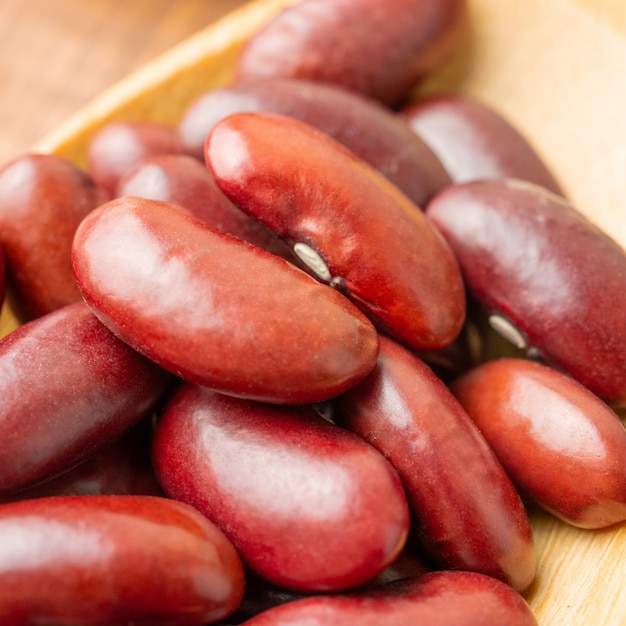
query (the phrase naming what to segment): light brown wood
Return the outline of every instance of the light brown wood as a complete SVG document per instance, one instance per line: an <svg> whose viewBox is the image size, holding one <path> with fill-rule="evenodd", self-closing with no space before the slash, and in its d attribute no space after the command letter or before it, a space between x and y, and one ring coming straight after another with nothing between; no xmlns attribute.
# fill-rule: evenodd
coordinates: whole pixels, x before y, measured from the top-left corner
<svg viewBox="0 0 626 626"><path fill-rule="evenodd" d="M524 0L470 0L473 33L472 44L462 51L441 72L420 89L420 94L443 89L457 89L484 100L512 119L526 133L558 175L575 205L626 247L626 15L619 3L584 0ZM38 149L64 154L82 164L88 140L98 126L113 118L138 117L175 121L193 96L228 80L241 43L277 11L295 0L261 0L245 7L178 46L104 94L39 143ZM586 531L569 527L544 513L531 513L538 554L538 573L536 582L526 595L541 626L586 625L618 626L626 624L626 525L602 531Z"/></svg>
<svg viewBox="0 0 626 626"><path fill-rule="evenodd" d="M27 150L71 114L116 82L180 41L208 25L226 13L244 4L247 0L127 0L120 2L113 0L0 0L0 165Z"/></svg>

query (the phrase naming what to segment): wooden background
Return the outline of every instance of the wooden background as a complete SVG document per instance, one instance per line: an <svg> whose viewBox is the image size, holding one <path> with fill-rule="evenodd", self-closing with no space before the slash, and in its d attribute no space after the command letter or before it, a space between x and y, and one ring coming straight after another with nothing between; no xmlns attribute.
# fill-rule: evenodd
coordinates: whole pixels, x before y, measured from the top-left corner
<svg viewBox="0 0 626 626"><path fill-rule="evenodd" d="M188 36L200 30L226 13L244 4L246 0L19 0L0 0L0 166L26 151L62 121L114 83Z"/></svg>

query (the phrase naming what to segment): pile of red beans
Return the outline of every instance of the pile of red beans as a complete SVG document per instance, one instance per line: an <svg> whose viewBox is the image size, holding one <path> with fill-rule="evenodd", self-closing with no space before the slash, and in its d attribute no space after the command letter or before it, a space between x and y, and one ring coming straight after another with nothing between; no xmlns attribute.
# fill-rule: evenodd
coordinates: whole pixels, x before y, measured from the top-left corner
<svg viewBox="0 0 626 626"><path fill-rule="evenodd" d="M584 528L604 528L626 520L626 431L613 409L626 406L626 253L578 212L529 142L504 118L484 104L452 93L407 103L410 90L471 35L464 0L304 0L277 16L243 48L233 83L205 94L190 105L177 126L134 120L106 125L92 138L88 172L55 155L27 154L0 169L0 233L9 304L22 325L0 341L0 618L3 625L283 625L534 625L536 620L522 595L537 575L528 506L540 506L566 522ZM504 336L514 347L496 358L486 356L492 330Z"/></svg>

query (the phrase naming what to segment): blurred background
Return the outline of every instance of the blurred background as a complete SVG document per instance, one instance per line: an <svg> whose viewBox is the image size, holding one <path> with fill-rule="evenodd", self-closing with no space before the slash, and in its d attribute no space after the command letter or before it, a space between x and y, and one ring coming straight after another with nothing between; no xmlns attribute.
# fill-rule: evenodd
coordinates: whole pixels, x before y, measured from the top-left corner
<svg viewBox="0 0 626 626"><path fill-rule="evenodd" d="M228 12L246 4L249 0L71 0L0 0L0 167L10 159L23 153L70 115L119 80L188 36L192 35Z"/></svg>

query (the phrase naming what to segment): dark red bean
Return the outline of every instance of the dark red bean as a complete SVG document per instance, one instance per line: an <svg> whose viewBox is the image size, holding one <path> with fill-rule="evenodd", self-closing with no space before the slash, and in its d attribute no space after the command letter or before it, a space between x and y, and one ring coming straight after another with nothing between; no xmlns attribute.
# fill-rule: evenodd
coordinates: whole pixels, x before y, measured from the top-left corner
<svg viewBox="0 0 626 626"><path fill-rule="evenodd" d="M344 297L278 257L213 228L178 206L151 200L123 196L103 206L82 222L74 241L74 269L83 294L100 319L125 341L172 373L223 392L275 402L300 403L321 401L340 393L362 379L374 366L378 350L378 338L372 324Z"/></svg>
<svg viewBox="0 0 626 626"><path fill-rule="evenodd" d="M95 181L113 194L121 177L140 161L147 157L168 154L182 154L183 150L176 127L158 122L141 120L110 122L99 129L90 142L88 148L88 170Z"/></svg>
<svg viewBox="0 0 626 626"><path fill-rule="evenodd" d="M388 104L394 104L406 97L416 83L441 63L464 40L467 29L467 9L465 0L388 0L383 3L378 0L305 0L283 11L253 35L243 50L235 68L238 79L266 76L279 76L314 80L340 85L371 96Z"/></svg>
<svg viewBox="0 0 626 626"><path fill-rule="evenodd" d="M220 527L238 549L244 561L254 572L273 583L291 589L305 591L339 590L357 586L371 580L395 560L406 542L409 524L408 506L398 476L383 456L357 436L330 423L309 407L282 407L225 396L185 382L163 409L155 434L153 456L157 475L166 493L195 507Z"/></svg>
<svg viewBox="0 0 626 626"><path fill-rule="evenodd" d="M268 226L297 250L304 249L303 260L312 259L308 267L320 280L336 285L369 316L379 328L417 349L439 348L453 341L459 334L465 317L465 292L456 260L443 239L417 207L389 181L330 137L298 120L272 114L240 113L228 117L216 126L207 139L206 160L218 184L236 205Z"/></svg>
<svg viewBox="0 0 626 626"><path fill-rule="evenodd" d="M307 597L311 594L306 592L289 590L270 583L249 571L246 576L246 588L244 597L235 615L230 618L233 623L239 623L273 607ZM432 570L423 560L410 550L405 548L395 560L382 572L369 582L358 588L360 592L376 589L393 581L408 578L417 577L427 573Z"/></svg>
<svg viewBox="0 0 626 626"><path fill-rule="evenodd" d="M3 626L23 626L33 624L79 624L83 626L108 626L121 624L198 625L216 622L235 610L243 595L244 579L241 562L234 548L217 528L191 507L165 498L146 496L58 496L0 505L0 607Z"/></svg>
<svg viewBox="0 0 626 626"><path fill-rule="evenodd" d="M6 288L6 261L1 236L0 239L0 309L4 303Z"/></svg>
<svg viewBox="0 0 626 626"><path fill-rule="evenodd" d="M172 203L184 207L201 219L221 230L227 232L273 253L291 260L295 258L290 249L272 232L234 206L217 185L213 177L202 162L189 155L161 155L144 159L129 171L119 182L117 188L117 196L130 195Z"/></svg>
<svg viewBox="0 0 626 626"><path fill-rule="evenodd" d="M170 376L160 368L137 353L113 335L96 318L83 302L69 305L20 327L0 340L0 491L13 490L52 476L73 467L127 431L152 409L168 387Z"/></svg>
<svg viewBox="0 0 626 626"><path fill-rule="evenodd" d="M483 364L469 371L453 383L452 390L486 438L511 478L524 495L568 523L585 528L600 528L626 521L626 429L615 413L602 401L573 379L544 365L520 359L506 358Z"/></svg>
<svg viewBox="0 0 626 626"><path fill-rule="evenodd" d="M559 195L564 195L561 187L535 148L523 134L507 119L493 108L484 103L464 95L446 94L419 100L405 107L402 113L409 125L434 151L455 183L488 178L517 178L538 184Z"/></svg>
<svg viewBox="0 0 626 626"><path fill-rule="evenodd" d="M199 158L204 159L204 144L209 133L216 124L230 114L244 112L263 112L280 114L306 122L324 132L349 149L385 176L406 194L418 207L424 207L431 197L450 183L450 178L432 150L413 132L403 119L376 101L334 85L310 81L284 78L266 78L242 82L210 91L197 99L188 107L179 125L179 131L186 150Z"/></svg>
<svg viewBox="0 0 626 626"><path fill-rule="evenodd" d="M427 213L449 242L459 261L469 290L489 314L497 315L494 323L523 348L529 349L530 353L567 372L601 397L616 404L626 405L626 318L626 253L620 246L563 199L539 186L517 180L504 179L457 184L440 193L429 205Z"/></svg>
<svg viewBox="0 0 626 626"><path fill-rule="evenodd" d="M520 591L528 588L535 575L535 555L530 523L518 493L478 429L448 389L423 362L402 346L385 337L381 337L378 366L364 381L336 400L337 420L361 436L388 458L400 475L413 515L412 535L422 551L441 569L457 569L475 571L498 578Z"/></svg>
<svg viewBox="0 0 626 626"><path fill-rule="evenodd" d="M316 596L281 605L258 615L244 622L245 626L341 626L354 623L360 626L475 626L537 626L537 621L522 596L500 581L478 573L458 571L439 571L414 579L398 580L375 592L359 593L330 596Z"/></svg>
<svg viewBox="0 0 626 626"><path fill-rule="evenodd" d="M12 492L0 493L0 503L51 496L70 495L147 495L164 496L163 492L155 476L152 466L150 451L151 431L151 423L149 419L144 419L117 440L107 445L78 465L50 479L28 488Z"/></svg>
<svg viewBox="0 0 626 626"><path fill-rule="evenodd" d="M12 310L21 322L33 319L81 299L72 271L70 256L72 239L79 223L90 211L110 198L109 193L96 186L91 178L71 162L53 155L27 154L8 163L0 172L0 237L6 258L6 269L8 284L8 295Z"/></svg>

